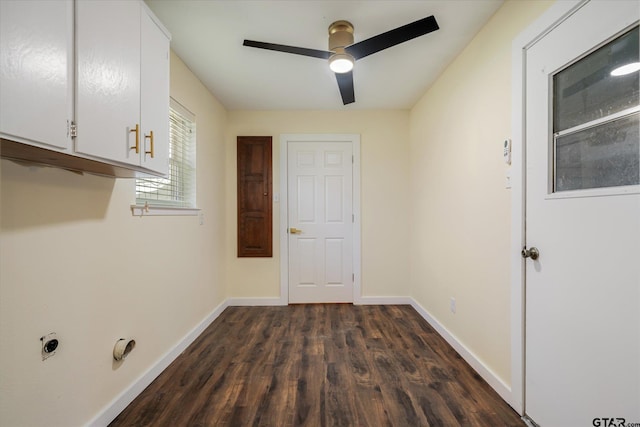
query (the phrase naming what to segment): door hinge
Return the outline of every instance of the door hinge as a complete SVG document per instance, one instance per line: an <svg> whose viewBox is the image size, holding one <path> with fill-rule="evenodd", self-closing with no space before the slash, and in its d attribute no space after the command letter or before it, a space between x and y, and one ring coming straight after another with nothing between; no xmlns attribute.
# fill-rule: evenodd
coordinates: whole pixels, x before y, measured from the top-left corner
<svg viewBox="0 0 640 427"><path fill-rule="evenodd" d="M525 414L525 415L521 417L521 418L528 427L539 427L539 425L532 420L529 416Z"/></svg>
<svg viewBox="0 0 640 427"><path fill-rule="evenodd" d="M356 215L352 214L352 223L356 222L355 221L355 216Z"/></svg>
<svg viewBox="0 0 640 427"><path fill-rule="evenodd" d="M355 282L355 275L356 274L352 273L352 282Z"/></svg>
<svg viewBox="0 0 640 427"><path fill-rule="evenodd" d="M352 155L352 164L354 164L354 155Z"/></svg>
<svg viewBox="0 0 640 427"><path fill-rule="evenodd" d="M78 137L77 136L77 125L72 121L68 121L68 135L72 138Z"/></svg>

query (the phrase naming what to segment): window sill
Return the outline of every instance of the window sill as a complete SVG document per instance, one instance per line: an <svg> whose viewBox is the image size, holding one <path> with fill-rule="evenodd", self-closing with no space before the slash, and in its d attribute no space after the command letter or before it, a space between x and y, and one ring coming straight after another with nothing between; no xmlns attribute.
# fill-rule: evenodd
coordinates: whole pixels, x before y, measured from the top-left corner
<svg viewBox="0 0 640 427"><path fill-rule="evenodd" d="M138 217L147 216L197 216L200 212L199 208L168 207L166 206L154 206L146 204L144 205L131 205L132 216L140 216Z"/></svg>

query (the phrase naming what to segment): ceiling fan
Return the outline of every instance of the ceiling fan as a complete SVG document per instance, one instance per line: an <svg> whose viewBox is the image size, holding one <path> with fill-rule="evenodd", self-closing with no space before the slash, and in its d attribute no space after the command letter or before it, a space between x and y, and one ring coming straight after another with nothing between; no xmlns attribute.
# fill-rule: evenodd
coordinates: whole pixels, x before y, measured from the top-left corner
<svg viewBox="0 0 640 427"><path fill-rule="evenodd" d="M432 15L354 44L353 26L350 22L342 20L332 23L329 27L329 51L312 49L248 40L244 39L243 46L277 51L328 60L330 69L335 72L339 89L344 105L355 102L353 75L352 71L355 61L375 53L439 29L438 23L433 15Z"/></svg>

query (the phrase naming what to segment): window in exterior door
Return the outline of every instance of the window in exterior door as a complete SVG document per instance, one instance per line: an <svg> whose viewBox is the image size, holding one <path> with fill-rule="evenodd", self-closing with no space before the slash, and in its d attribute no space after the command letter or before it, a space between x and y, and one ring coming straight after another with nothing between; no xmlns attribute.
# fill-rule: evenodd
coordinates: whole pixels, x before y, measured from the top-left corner
<svg viewBox="0 0 640 427"><path fill-rule="evenodd" d="M640 185L640 64L638 27L636 27L553 75L553 192L596 188Z"/></svg>

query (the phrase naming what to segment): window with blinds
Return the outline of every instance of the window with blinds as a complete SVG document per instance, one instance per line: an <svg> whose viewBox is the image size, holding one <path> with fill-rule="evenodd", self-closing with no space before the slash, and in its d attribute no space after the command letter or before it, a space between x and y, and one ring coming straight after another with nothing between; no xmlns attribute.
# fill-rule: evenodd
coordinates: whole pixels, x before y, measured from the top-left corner
<svg viewBox="0 0 640 427"><path fill-rule="evenodd" d="M141 177L136 180L136 203L141 204L146 203L151 206L196 208L196 157L195 116L175 100L171 98L170 109L170 125L169 174L167 178L162 178L150 176Z"/></svg>

